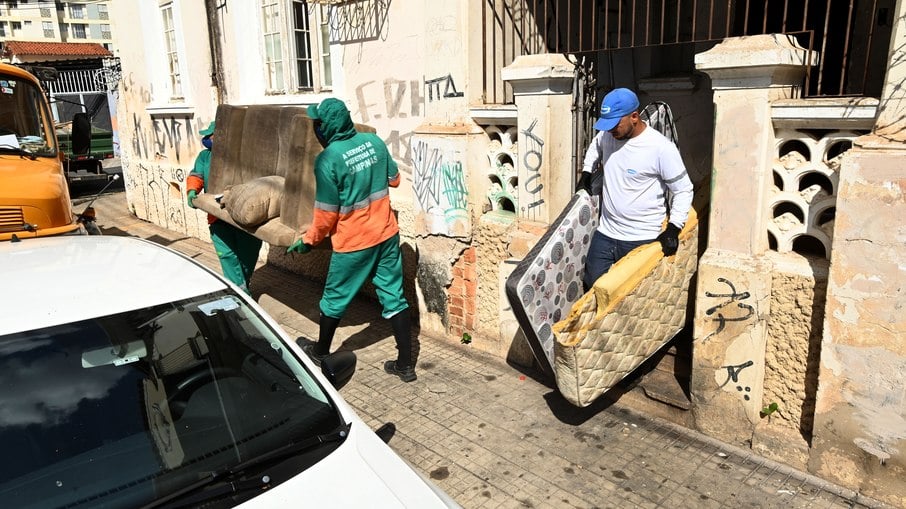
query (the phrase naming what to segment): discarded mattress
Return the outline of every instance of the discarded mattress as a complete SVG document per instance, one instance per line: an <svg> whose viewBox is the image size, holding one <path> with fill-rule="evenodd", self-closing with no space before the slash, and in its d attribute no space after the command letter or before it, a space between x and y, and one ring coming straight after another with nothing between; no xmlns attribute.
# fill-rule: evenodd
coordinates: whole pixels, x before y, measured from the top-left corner
<svg viewBox="0 0 906 509"><path fill-rule="evenodd" d="M554 348L556 383L562 395L574 405L585 407L628 375L672 339L684 327L689 299L689 283L697 268L698 254L698 219L693 208L680 235L680 246L675 256L664 258L659 242L650 243L633 250L596 281L593 288L579 299L566 318L552 326L557 341Z"/></svg>
<svg viewBox="0 0 906 509"><path fill-rule="evenodd" d="M582 280L586 256L592 235L598 224L598 198L589 196L585 191L579 191L572 198L558 218L509 276L505 285L506 294L516 317L542 370L553 376L555 338L552 329L554 324L566 316L571 308L583 295Z"/></svg>
<svg viewBox="0 0 906 509"><path fill-rule="evenodd" d="M675 257L664 258L660 244L655 242L636 248L599 278L591 290L583 294L581 283L586 255L592 234L597 227L598 200L581 191L574 196L561 214L506 280L505 290L515 315L541 368L554 378L561 393L572 404L584 407L615 385L673 338L685 325L690 280L698 265L698 219L693 208L680 235L680 245Z"/></svg>

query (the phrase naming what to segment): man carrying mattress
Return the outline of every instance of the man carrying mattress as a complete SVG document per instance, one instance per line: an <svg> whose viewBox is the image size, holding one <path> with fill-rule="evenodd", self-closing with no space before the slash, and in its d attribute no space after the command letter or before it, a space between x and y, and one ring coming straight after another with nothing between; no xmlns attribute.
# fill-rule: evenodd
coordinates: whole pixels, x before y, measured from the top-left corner
<svg viewBox="0 0 906 509"><path fill-rule="evenodd" d="M693 187L676 145L655 129L649 128L639 115L639 100L634 92L625 88L617 88L607 94L602 103L600 116L594 126L598 131L587 150L577 187L591 193L591 172L599 162L603 167L603 185L599 225L590 243L583 280L586 291L621 258L640 245L659 241L665 256L675 255L679 245L678 236L687 219L693 196ZM668 220L666 227L662 232L664 220Z"/></svg>

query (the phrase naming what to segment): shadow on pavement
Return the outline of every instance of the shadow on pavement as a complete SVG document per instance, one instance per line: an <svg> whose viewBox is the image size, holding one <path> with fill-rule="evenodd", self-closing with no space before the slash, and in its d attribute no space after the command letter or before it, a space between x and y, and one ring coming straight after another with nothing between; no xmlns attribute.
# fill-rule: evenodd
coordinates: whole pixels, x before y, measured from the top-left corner
<svg viewBox="0 0 906 509"><path fill-rule="evenodd" d="M319 302L323 288L323 282L292 273L271 265L266 264L256 269L252 277L252 294L257 302L262 295L266 295L314 323L318 323L320 311ZM382 317L380 304L367 296L366 292L360 292L350 305L340 324L334 340L335 351L352 351L366 348L384 340L394 341L390 321ZM417 359L420 348L419 342L420 328L417 317L417 313L413 312L412 317L413 359ZM359 329L344 337L343 330L348 328ZM316 342L317 337L306 338Z"/></svg>

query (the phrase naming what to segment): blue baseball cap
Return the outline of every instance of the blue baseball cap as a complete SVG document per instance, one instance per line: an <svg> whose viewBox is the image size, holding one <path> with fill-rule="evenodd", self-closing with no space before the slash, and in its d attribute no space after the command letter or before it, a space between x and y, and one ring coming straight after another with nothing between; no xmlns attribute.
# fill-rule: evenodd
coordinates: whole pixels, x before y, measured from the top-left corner
<svg viewBox="0 0 906 509"><path fill-rule="evenodd" d="M615 127L623 117L637 111L639 104L638 98L634 92L626 88L617 88L606 94L602 102L600 113L600 117L594 125L594 128L601 131L609 131Z"/></svg>

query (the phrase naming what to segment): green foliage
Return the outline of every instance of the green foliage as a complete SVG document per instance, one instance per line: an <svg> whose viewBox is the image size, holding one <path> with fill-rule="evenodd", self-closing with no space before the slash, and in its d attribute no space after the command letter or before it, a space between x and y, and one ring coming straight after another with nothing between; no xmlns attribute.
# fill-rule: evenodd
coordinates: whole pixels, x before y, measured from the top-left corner
<svg viewBox="0 0 906 509"><path fill-rule="evenodd" d="M771 404L763 408L760 413L761 413L761 417L765 417L769 416L777 411L779 407L777 403L776 402L772 402Z"/></svg>
<svg viewBox="0 0 906 509"><path fill-rule="evenodd" d="M470 344L472 340L471 334L467 333L463 333L461 340L462 345L463 344Z"/></svg>

